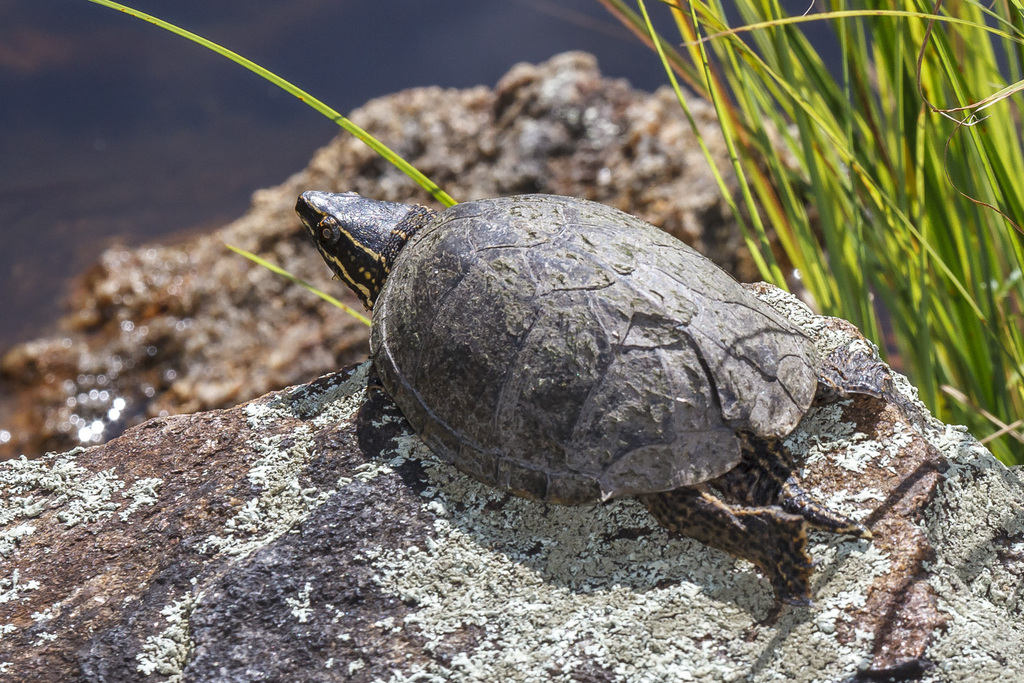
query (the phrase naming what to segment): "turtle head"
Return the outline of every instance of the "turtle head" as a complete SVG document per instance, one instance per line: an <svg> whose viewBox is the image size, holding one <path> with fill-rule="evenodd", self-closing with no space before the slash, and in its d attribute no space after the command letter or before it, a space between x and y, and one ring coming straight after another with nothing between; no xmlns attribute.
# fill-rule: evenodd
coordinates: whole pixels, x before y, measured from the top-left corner
<svg viewBox="0 0 1024 683"><path fill-rule="evenodd" d="M337 194L308 190L297 199L296 211L322 256L337 278L343 280L360 298L367 310L371 310L399 252L413 234L432 219L436 212L424 207L370 199L351 192Z"/></svg>

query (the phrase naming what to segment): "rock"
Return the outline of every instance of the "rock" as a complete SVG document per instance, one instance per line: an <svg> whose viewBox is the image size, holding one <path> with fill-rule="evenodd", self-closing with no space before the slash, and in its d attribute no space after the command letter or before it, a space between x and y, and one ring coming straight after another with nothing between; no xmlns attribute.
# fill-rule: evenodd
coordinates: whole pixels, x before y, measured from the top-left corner
<svg viewBox="0 0 1024 683"><path fill-rule="evenodd" d="M366 681L579 680L1003 681L1024 678L1024 485L1021 468L1007 469L963 430L932 420L901 376L898 402L861 397L812 411L787 441L803 462L805 483L818 498L870 525L874 541L812 533L814 606L774 609L770 589L748 564L687 539L671 538L632 498L579 508L544 505L496 492L436 461L386 399L365 397L365 363L227 410L152 419L106 444L34 460L0 463L0 680ZM840 344L865 343L850 324L813 315L791 296L764 285L754 291L814 335L823 354Z"/></svg>
<svg viewBox="0 0 1024 683"><path fill-rule="evenodd" d="M0 360L0 392L16 395L14 411L0 415L0 426L12 433L9 443L0 443L0 459L103 442L147 418L230 406L282 387L301 382L367 356L366 328L301 288L225 249L225 242L255 252L359 309L345 287L334 284L293 212L296 196L305 189L350 190L390 201L426 202L426 193L355 138L343 134L317 153L307 168L276 187L255 193L249 213L225 228L179 245L108 249L71 298L72 313L62 322L66 333L17 347ZM756 279L756 272L681 109L668 88L652 95L632 90L625 81L602 78L592 56L569 52L538 66L518 64L491 90L481 87L466 90L414 89L372 101L350 115L354 121L391 146L461 200L527 191L557 193L599 200L642 217L671 231L744 279ZM728 159L711 106L693 100L693 113L721 172L730 178Z"/></svg>

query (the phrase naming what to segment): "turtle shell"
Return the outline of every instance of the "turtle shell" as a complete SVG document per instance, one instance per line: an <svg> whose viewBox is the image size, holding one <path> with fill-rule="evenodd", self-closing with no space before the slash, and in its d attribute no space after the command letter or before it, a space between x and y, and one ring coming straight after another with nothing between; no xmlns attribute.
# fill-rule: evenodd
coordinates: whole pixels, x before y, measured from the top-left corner
<svg viewBox="0 0 1024 683"><path fill-rule="evenodd" d="M526 497L561 503L583 503L619 496L664 491L709 480L733 468L740 459L739 429L764 437L788 435L810 406L817 386L813 344L799 329L754 297L724 271L680 241L641 220L599 203L544 194L466 202L443 211L413 236L400 253L374 308L370 352L384 388L433 452L475 478Z"/></svg>

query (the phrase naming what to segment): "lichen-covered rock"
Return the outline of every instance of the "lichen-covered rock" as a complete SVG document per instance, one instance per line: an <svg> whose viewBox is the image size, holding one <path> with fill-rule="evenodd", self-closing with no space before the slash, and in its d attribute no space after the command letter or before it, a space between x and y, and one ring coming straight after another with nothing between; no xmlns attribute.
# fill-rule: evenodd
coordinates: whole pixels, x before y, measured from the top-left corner
<svg viewBox="0 0 1024 683"><path fill-rule="evenodd" d="M318 152L307 168L276 187L255 192L250 212L225 228L181 244L107 250L73 295L64 334L19 346L0 361L0 393L15 394L13 413L2 412L8 403L0 399L0 424L13 438L0 445L0 459L102 442L149 417L226 407L365 358L367 329L303 289L225 249L225 243L258 253L325 291L336 292L293 212L295 197L304 189L351 190L390 201L427 202L422 189L360 142L344 133ZM391 146L461 200L537 191L595 199L657 223L745 280L756 277L741 237L675 97L667 88L652 95L631 89L625 81L602 78L592 56L569 52L540 65L518 64L492 89L445 90L437 87L409 90L372 101L350 114L355 122ZM728 158L712 108L696 100L690 106L721 173L730 178Z"/></svg>
<svg viewBox="0 0 1024 683"><path fill-rule="evenodd" d="M815 606L784 608L775 616L769 587L748 565L691 541L671 538L635 500L576 507L550 506L499 493L436 461L381 394L367 402L365 364L227 410L151 420L104 445L36 460L13 460L0 466L0 681L235 681L576 680L843 681L859 680L1000 681L1024 677L1024 484L1020 470L1003 467L964 431L866 396L810 413L787 441L802 461L804 482L819 499L872 526L874 541L813 535ZM758 295L813 335L823 356L841 344L863 343L844 322L814 316L788 295L760 286Z"/></svg>

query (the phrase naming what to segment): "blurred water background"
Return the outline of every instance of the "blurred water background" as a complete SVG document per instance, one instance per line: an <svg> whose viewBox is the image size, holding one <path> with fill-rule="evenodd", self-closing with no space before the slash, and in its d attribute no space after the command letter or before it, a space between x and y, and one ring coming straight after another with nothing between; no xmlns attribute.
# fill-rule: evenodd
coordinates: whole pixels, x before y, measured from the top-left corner
<svg viewBox="0 0 1024 683"><path fill-rule="evenodd" d="M108 245L173 240L226 223L243 213L254 190L272 185L305 166L313 152L339 131L333 124L249 72L185 40L120 13L82 0L0 0L0 351L53 329L69 285ZM592 0L391 0L284 0L270 4L239 0L138 0L133 6L201 34L252 59L310 91L343 113L371 98L414 86L464 87L494 84L516 61L540 62L559 52L578 48L596 54L605 75L628 78L634 86L651 91L665 81L658 60Z"/></svg>

